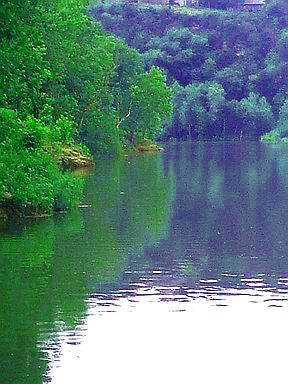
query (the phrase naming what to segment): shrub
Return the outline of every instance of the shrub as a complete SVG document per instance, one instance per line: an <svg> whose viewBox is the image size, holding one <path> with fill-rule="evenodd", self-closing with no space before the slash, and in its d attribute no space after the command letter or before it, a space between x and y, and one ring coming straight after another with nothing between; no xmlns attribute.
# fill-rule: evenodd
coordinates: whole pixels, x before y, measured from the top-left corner
<svg viewBox="0 0 288 384"><path fill-rule="evenodd" d="M74 142L74 138L76 131L76 127L74 122L68 118L64 116L61 116L52 127L51 130L53 141L56 141L67 144L71 144Z"/></svg>
<svg viewBox="0 0 288 384"><path fill-rule="evenodd" d="M279 119L277 123L277 131L279 134L281 138L286 137L288 136L288 99L286 99L280 109L279 114Z"/></svg>
<svg viewBox="0 0 288 384"><path fill-rule="evenodd" d="M22 120L18 117L17 113L10 109L0 108L0 143L11 142L15 148L35 149L43 146L51 140L51 133L49 128L43 124L38 120L32 117L28 117Z"/></svg>
<svg viewBox="0 0 288 384"><path fill-rule="evenodd" d="M54 159L47 153L40 149L34 151L23 149L16 151L10 144L2 145L0 149L0 206L7 208L15 214L24 215L29 215L50 214L53 209L60 210L70 208L77 204L80 196L81 188L81 182L71 175L63 173L58 167Z"/></svg>
<svg viewBox="0 0 288 384"><path fill-rule="evenodd" d="M274 130L267 133L261 137L261 142L266 143L276 143L280 141L280 135Z"/></svg>

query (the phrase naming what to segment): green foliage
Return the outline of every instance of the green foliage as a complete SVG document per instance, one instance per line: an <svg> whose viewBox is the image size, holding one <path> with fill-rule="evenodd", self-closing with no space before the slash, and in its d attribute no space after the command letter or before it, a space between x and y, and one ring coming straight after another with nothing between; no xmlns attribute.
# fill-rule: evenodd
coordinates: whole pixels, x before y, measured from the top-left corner
<svg viewBox="0 0 288 384"><path fill-rule="evenodd" d="M76 127L74 121L64 116L61 116L51 128L53 141L68 144L73 144L76 132Z"/></svg>
<svg viewBox="0 0 288 384"><path fill-rule="evenodd" d="M277 125L275 129L269 132L261 137L261 141L266 142L276 142L282 139L282 142L287 142L288 134L288 99L286 99L280 109L279 113L279 117Z"/></svg>
<svg viewBox="0 0 288 384"><path fill-rule="evenodd" d="M284 61L288 61L288 29L284 29L281 33L278 42L278 49L280 56L283 60Z"/></svg>
<svg viewBox="0 0 288 384"><path fill-rule="evenodd" d="M43 85L50 75L49 69L45 63L45 58L46 50L41 31L30 24L29 20L21 20L16 7L11 1L2 6L4 12L14 8L15 11L10 13L10 24L5 24L0 35L1 44L0 57L1 68L0 77L0 88L2 96L1 105L5 107L9 106L11 109L16 110L24 116L31 114L38 115L39 111L46 99L45 94L40 94ZM7 19L7 15L2 15ZM2 25L4 24L2 19Z"/></svg>
<svg viewBox="0 0 288 384"><path fill-rule="evenodd" d="M95 122L95 126L89 125L84 123L86 126L84 131L84 128L81 134L83 143L87 145L95 156L106 154L116 155L120 153L121 149L120 134L116 127L117 114L115 110L103 110L105 111L97 110L91 110L86 115L86 119Z"/></svg>
<svg viewBox="0 0 288 384"><path fill-rule="evenodd" d="M286 137L288 137L288 100L287 98L280 109L279 115L279 119L277 124L277 128L276 129L279 134L281 138Z"/></svg>
<svg viewBox="0 0 288 384"><path fill-rule="evenodd" d="M208 137L220 138L223 133L223 111L225 100L225 92L223 88L220 84L213 82L208 82L201 84L191 84L185 87L175 84L173 88L174 92L174 110L172 123L168 129L168 135L176 136L186 138L193 139L210 138Z"/></svg>
<svg viewBox="0 0 288 384"><path fill-rule="evenodd" d="M76 203L78 196L78 183L71 177L62 173L57 164L57 159L63 145L73 147L78 144L87 145L96 156L106 153L119 154L123 146L137 130L143 136L155 137L160 131L162 122L169 114L169 91L165 84L165 78L158 69L145 74L141 55L117 39L103 32L99 24L92 23L84 10L88 2L84 0L56 0L51 3L41 0L23 0L20 7L18 0L7 0L0 10L0 66L0 143L2 149L1 180L1 204L17 211L45 213L55 209L65 209ZM133 103L134 120L128 124L121 124L126 118L131 103ZM140 97L145 98L153 94L153 107ZM54 160L48 153L54 153ZM9 164L9 155L12 159Z"/></svg>
<svg viewBox="0 0 288 384"><path fill-rule="evenodd" d="M208 45L208 39L206 34L195 34L188 28L170 28L164 36L160 38L158 37L152 38L148 45L149 49L144 55L144 58L148 67L152 65L159 65L167 71L169 75L169 78L172 78L184 85L189 84L191 81L199 78L199 73L194 69L202 66L207 59Z"/></svg>
<svg viewBox="0 0 288 384"><path fill-rule="evenodd" d="M261 141L264 143L276 143L280 141L280 137L278 133L275 131L271 131L265 134L261 137Z"/></svg>
<svg viewBox="0 0 288 384"><path fill-rule="evenodd" d="M9 0L4 7L0 21L3 26L0 37L1 43L0 62L4 64L0 76L0 88L1 92L0 107L7 108L17 111L20 118L31 117L39 120L52 131L51 137L58 141L70 143L75 139L86 143L94 153L101 152L119 152L125 134L117 130L117 119L122 119L127 111L127 103L132 83L136 81L137 76L144 71L140 56L135 50L129 48L115 38L104 33L99 25L91 22L83 11L86 1L67 1L57 0L50 4L42 0L38 0L36 4L29 0L25 0L19 8L15 0ZM9 15L9 24L6 20Z"/></svg>
<svg viewBox="0 0 288 384"><path fill-rule="evenodd" d="M38 120L32 117L28 117L22 120L18 117L17 113L10 109L0 108L0 143L8 142L13 145L14 148L25 149L35 149L41 147L43 147L50 142L51 133L48 127L44 125Z"/></svg>
<svg viewBox="0 0 288 384"><path fill-rule="evenodd" d="M54 209L67 209L77 204L80 196L81 188L80 182L72 176L67 174L62 173L52 157L41 149L31 151L23 149L18 150L7 144L2 144L0 154L0 205L9 209L15 214L35 215L36 214L49 214Z"/></svg>
<svg viewBox="0 0 288 384"><path fill-rule="evenodd" d="M166 135L170 136L194 139L207 139L211 138L222 139L235 139L244 138L255 139L265 132L270 131L274 123L274 119L271 107L264 98L258 95L251 93L248 98L244 98L239 102L234 100L228 103L225 99L225 92L221 84L214 82L208 82L201 84L190 84L184 88L178 85L174 87L174 110L172 122L167 127Z"/></svg>
<svg viewBox="0 0 288 384"><path fill-rule="evenodd" d="M236 7L242 4L243 2L243 0L199 0L199 5L205 7L220 9L228 9L232 7Z"/></svg>
<svg viewBox="0 0 288 384"><path fill-rule="evenodd" d="M286 0L270 0L268 4L267 5L267 15L271 18L272 18L277 22L278 22L280 26L284 28L288 26L288 4Z"/></svg>
<svg viewBox="0 0 288 384"><path fill-rule="evenodd" d="M270 131L274 124L274 119L271 107L267 102L265 98L255 94L254 93L250 93L248 98L245 98L240 101L238 107L238 117L240 120L241 129L246 136L253 138L258 138L262 134L268 131Z"/></svg>
<svg viewBox="0 0 288 384"><path fill-rule="evenodd" d="M217 72L215 79L218 82L223 86L227 95L227 100L234 100L232 99L240 100L246 96L247 87L245 91L245 78L242 72L241 73L241 68L235 68L231 67L227 67Z"/></svg>
<svg viewBox="0 0 288 384"><path fill-rule="evenodd" d="M220 10L241 5L241 1L219 0L201 1L199 9L191 8L168 9L163 7L124 5L119 4L114 6L104 5L93 8L91 12L95 19L101 21L107 30L124 39L127 43L136 48L142 53L146 68L151 68L154 64L165 70L169 84L177 82L181 88L174 87L174 104L172 121L166 124L166 131L162 137L191 138L258 138L273 127L278 118L280 108L288 94L287 19L288 11L287 2L283 0L271 0L261 12L225 12ZM207 83L216 83L223 88L219 95L220 102L217 112L209 105ZM202 8L208 6L215 9Z"/></svg>
<svg viewBox="0 0 288 384"><path fill-rule="evenodd" d="M164 85L165 83L165 77L159 68L152 67L150 71L139 76L131 88L131 121L133 126L132 131L132 141L134 141L134 137L143 138L153 139L160 134L162 128L163 122L171 116L172 109L171 106L171 93L168 87Z"/></svg>

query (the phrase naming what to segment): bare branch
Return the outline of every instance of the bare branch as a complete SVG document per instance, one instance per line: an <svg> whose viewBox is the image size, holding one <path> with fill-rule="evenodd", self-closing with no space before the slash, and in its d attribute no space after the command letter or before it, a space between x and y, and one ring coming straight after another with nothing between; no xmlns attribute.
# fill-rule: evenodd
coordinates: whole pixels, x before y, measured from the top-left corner
<svg viewBox="0 0 288 384"><path fill-rule="evenodd" d="M125 116L121 119L120 120L117 125L117 129L119 129L120 125L128 118L130 117L132 109L132 102L131 100L128 112L126 116Z"/></svg>

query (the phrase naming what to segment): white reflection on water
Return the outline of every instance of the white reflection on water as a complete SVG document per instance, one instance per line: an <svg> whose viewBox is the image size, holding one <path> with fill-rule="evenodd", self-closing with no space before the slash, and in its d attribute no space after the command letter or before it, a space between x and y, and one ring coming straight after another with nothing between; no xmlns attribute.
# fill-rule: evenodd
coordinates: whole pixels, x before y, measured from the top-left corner
<svg viewBox="0 0 288 384"><path fill-rule="evenodd" d="M248 289L239 290L233 289L222 290L223 298L219 303L200 292L194 291L186 302L182 297L174 297L174 301L164 300L163 287L154 287L147 290L143 285L137 288L139 294L120 297L115 300L105 300L97 296L89 298L89 307L85 325L75 333L81 338L80 344L70 340L76 337L64 332L61 336L61 356L59 362L51 362L50 376L53 384L95 383L108 384L116 383L135 384L159 383L163 384L186 383L204 384L209 383L235 384L240 383L282 383L287 373L285 348L288 343L288 314L287 293L279 293ZM281 308L276 305L281 302Z"/></svg>
<svg viewBox="0 0 288 384"><path fill-rule="evenodd" d="M115 226L115 233L121 234L119 250L129 256L129 263L114 291L100 287L101 293L91 295L87 301L88 309L84 325L73 335L63 332L61 336L61 355L57 361L51 357L50 374L52 384L112 384L116 383L133 384L211 384L278 384L287 382L286 354L284 349L288 343L288 249L287 234L288 208L287 147L278 149L253 143L196 144L186 143L182 150L178 145L163 152L163 171L150 178L159 167L152 163L147 168L145 159L137 158L137 165L129 167L126 179L125 199L119 200L114 215L107 213L107 222ZM100 182L94 180L91 197L97 189L99 198L94 204L101 212L108 190L117 191L117 187L99 188ZM90 217L87 210L87 231L94 227L96 215ZM99 254L106 254L108 244L101 242L103 249L98 245ZM81 244L88 244L95 237L96 231L85 240L81 239ZM115 199L112 194L106 203L107 208ZM162 181L167 176L170 181L163 189ZM165 213L162 219L157 213L160 206ZM157 227L152 226L154 217L158 218ZM108 181L107 172L102 173ZM89 282L93 286L93 275ZM142 184L146 188L140 192ZM155 210L151 214L151 205Z"/></svg>

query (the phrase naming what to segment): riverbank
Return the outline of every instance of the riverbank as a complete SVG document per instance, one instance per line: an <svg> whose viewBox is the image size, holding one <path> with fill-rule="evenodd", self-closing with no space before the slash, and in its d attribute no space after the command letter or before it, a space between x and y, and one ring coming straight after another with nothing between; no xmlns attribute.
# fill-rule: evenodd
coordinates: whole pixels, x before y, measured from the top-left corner
<svg viewBox="0 0 288 384"><path fill-rule="evenodd" d="M55 212L66 211L78 205L82 191L83 181L72 174L75 169L84 168L86 169L93 168L95 162L87 150L82 149L76 145L60 145L56 142L53 147L39 148L34 150L20 149L17 150L7 145L2 147L0 155L0 218L17 217L46 217L51 215Z"/></svg>
<svg viewBox="0 0 288 384"><path fill-rule="evenodd" d="M84 181L83 178L83 170L84 175L95 167L96 162L86 147L74 145L65 145L61 147L57 146L54 148L46 149L45 155L48 156L53 164L54 170L53 178L52 182L57 181L57 177L62 176L67 178L71 181L68 183L71 190L64 188L57 191L58 196L54 196L56 203L49 206L39 206L35 200L34 191L37 187L42 199L51 200L51 189L53 190L53 184L49 184L48 180L38 179L38 185L34 185L32 171L30 179L23 187L22 194L23 196L19 195L19 189L16 184L10 189L16 193L3 191L0 197L0 219L6 219L10 217L48 217L57 212L65 212L73 207L78 208L80 195ZM164 149L151 140L143 139L133 146L124 146L122 153L125 156L140 154L149 154L158 153ZM75 200L72 192L74 183L78 184L77 199ZM34 169L34 174L36 179L40 168ZM70 206L68 202L76 200ZM31 185L33 190L28 190ZM44 186L43 190L40 186Z"/></svg>
<svg viewBox="0 0 288 384"><path fill-rule="evenodd" d="M154 142L150 140L146 139L143 139L134 145L128 145L123 148L124 152L123 152L125 156L133 154L140 154L157 153L163 150L161 146Z"/></svg>
<svg viewBox="0 0 288 384"><path fill-rule="evenodd" d="M156 67L146 70L140 54L119 39L104 32L101 26L92 22L82 2L72 0L67 4L60 0L56 0L47 7L41 1L37 6L24 1L20 8L12 2L3 4L0 20L2 27L0 39L0 62L7 63L1 67L0 76L0 207L11 215L30 216L50 215L54 212L65 211L78 206L83 182L72 175L69 170L93 166L94 161L84 148L88 148L93 157L121 156L123 144L128 143L131 137L157 137L165 121L170 118L172 110L171 91L167 84L164 72Z"/></svg>
<svg viewBox="0 0 288 384"><path fill-rule="evenodd" d="M288 11L287 2L279 0L265 6L261 12L236 12L199 8L172 7L115 3L96 4L90 11L95 21L101 22L106 31L120 37L130 46L139 51L147 68L158 66L165 70L173 91L173 117L166 125L162 138L167 139L173 138L183 140L187 138L196 139L234 139L256 140L279 124L279 116L287 98L287 22Z"/></svg>

